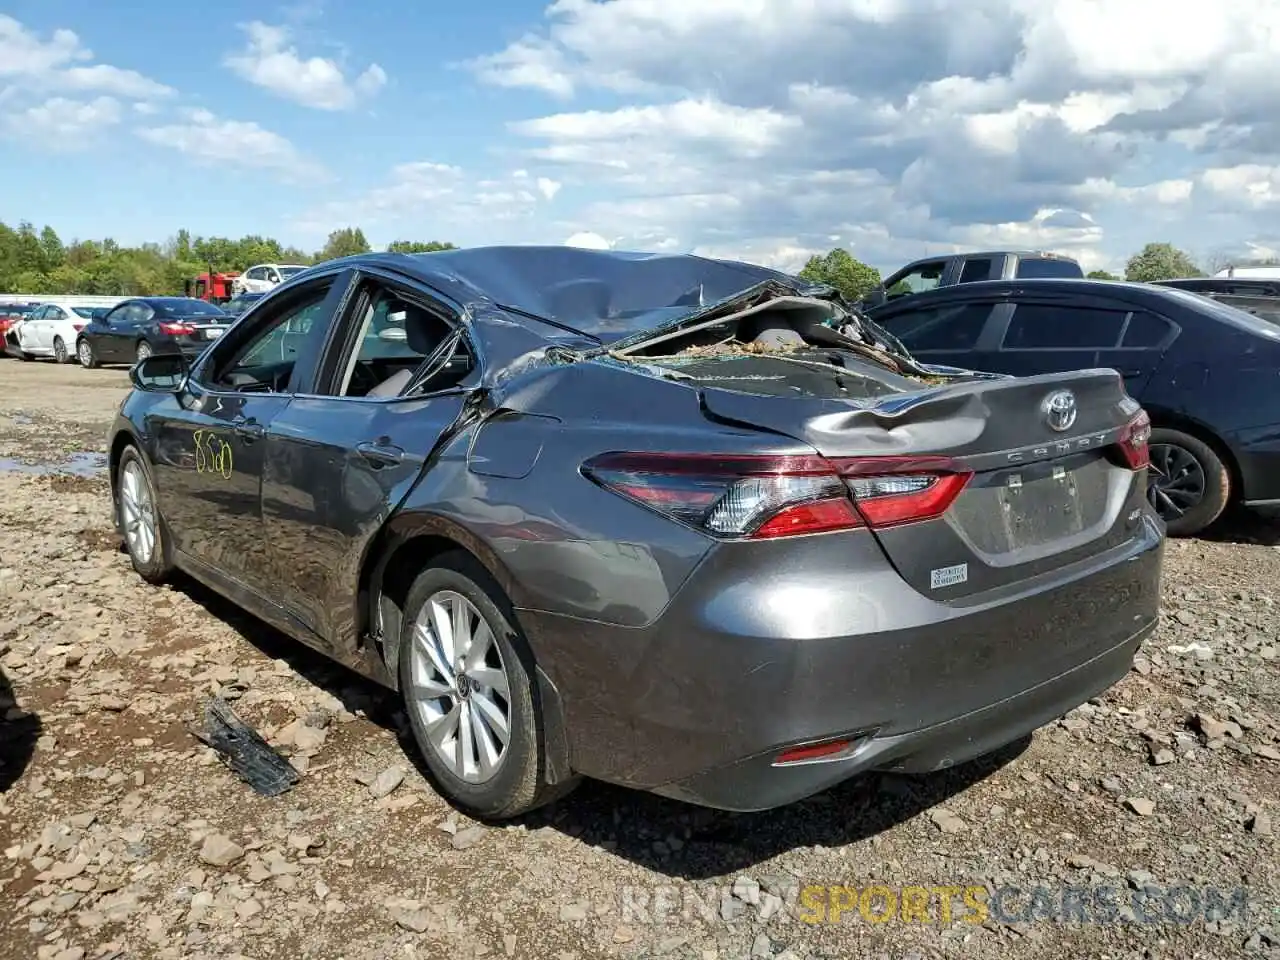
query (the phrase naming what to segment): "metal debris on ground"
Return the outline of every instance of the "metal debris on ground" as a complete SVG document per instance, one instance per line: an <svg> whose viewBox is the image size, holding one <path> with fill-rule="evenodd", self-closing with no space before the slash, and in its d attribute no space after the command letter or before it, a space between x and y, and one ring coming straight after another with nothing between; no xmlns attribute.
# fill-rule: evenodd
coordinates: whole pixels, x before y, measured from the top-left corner
<svg viewBox="0 0 1280 960"><path fill-rule="evenodd" d="M217 752L223 763L260 795L268 797L278 796L292 788L300 780L297 770L255 731L240 720L226 701L214 696L206 704L204 729L191 729L194 735Z"/></svg>

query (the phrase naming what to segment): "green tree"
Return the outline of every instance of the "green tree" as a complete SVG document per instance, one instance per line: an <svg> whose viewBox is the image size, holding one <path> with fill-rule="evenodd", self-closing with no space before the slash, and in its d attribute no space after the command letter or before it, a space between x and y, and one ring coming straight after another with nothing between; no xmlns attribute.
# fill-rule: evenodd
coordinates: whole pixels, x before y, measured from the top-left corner
<svg viewBox="0 0 1280 960"><path fill-rule="evenodd" d="M309 264L313 257L296 248L283 245L272 237L250 235L238 238L195 236L184 228L162 243L148 242L131 248L110 239L74 239L64 243L52 227L38 229L26 222L13 227L0 222L0 292L34 294L113 294L117 295L182 294L185 281L212 267L216 271L242 270L256 263L271 262ZM366 238L357 227L332 234L324 255L340 256L370 250ZM453 245L436 241L425 243L405 242L409 249L447 249Z"/></svg>
<svg viewBox="0 0 1280 960"><path fill-rule="evenodd" d="M1121 278L1105 270L1098 269L1091 271L1087 274L1087 278L1097 280L1117 281Z"/></svg>
<svg viewBox="0 0 1280 960"><path fill-rule="evenodd" d="M1194 261L1188 254L1168 243L1148 243L1141 251L1131 257L1127 263L1125 273L1125 279L1130 281L1145 282L1199 276L1203 275Z"/></svg>
<svg viewBox="0 0 1280 960"><path fill-rule="evenodd" d="M455 245L447 242L433 241L426 242L401 240L394 240L388 246L386 251L391 253L408 254L425 253L457 249Z"/></svg>
<svg viewBox="0 0 1280 960"><path fill-rule="evenodd" d="M825 283L836 288L849 301L858 301L881 282L880 271L856 259L844 248L836 248L824 255L811 257L799 273L801 278L815 282Z"/></svg>
<svg viewBox="0 0 1280 960"><path fill-rule="evenodd" d="M357 227L347 227L331 232L324 247L314 258L318 262L371 252L371 248L362 230Z"/></svg>

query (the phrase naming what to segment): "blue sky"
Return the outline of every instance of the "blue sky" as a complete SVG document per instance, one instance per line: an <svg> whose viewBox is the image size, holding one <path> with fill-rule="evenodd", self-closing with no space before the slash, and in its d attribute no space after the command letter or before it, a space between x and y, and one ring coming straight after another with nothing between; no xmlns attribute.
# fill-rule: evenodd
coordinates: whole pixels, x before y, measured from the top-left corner
<svg viewBox="0 0 1280 960"><path fill-rule="evenodd" d="M0 217L51 224L66 238L111 236L125 243L164 239L182 227L207 235L265 234L313 250L337 227L359 225L376 245L400 238L462 243L571 241L642 249L691 250L797 268L810 253L841 244L882 269L935 251L997 246L1052 248L1113 269L1149 239L1176 242L1203 259L1272 254L1280 244L1280 117L1280 0L1228 0L1206 18L1201 4L1168 0L1154 20L1146 0L771 0L494 0L470 3L233 2L199 5L142 0L127 6L68 0L18 0L0 15Z"/></svg>

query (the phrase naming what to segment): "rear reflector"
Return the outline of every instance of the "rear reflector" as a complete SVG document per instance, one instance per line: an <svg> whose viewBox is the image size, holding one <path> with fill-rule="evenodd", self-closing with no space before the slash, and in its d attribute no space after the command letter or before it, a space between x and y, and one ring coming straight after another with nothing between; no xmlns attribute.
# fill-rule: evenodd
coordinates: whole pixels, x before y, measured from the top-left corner
<svg viewBox="0 0 1280 960"><path fill-rule="evenodd" d="M830 757L843 751L852 743L848 740L840 739L794 748L789 750L777 756L773 762L775 766L805 762Z"/></svg>
<svg viewBox="0 0 1280 960"><path fill-rule="evenodd" d="M715 537L762 539L892 525L934 518L947 511L971 476L957 470L947 459L935 457L886 457L829 459L817 456L728 456L652 453L609 453L584 464L583 473L602 486L666 516L695 527Z"/></svg>

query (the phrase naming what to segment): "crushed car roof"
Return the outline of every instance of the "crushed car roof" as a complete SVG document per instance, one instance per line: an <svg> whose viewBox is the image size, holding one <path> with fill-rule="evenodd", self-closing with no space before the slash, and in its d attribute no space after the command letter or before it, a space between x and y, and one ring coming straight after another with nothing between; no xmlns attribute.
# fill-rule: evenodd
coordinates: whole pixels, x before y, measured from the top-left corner
<svg viewBox="0 0 1280 960"><path fill-rule="evenodd" d="M349 258L352 265L376 263L417 277L463 305L487 302L590 332L643 330L711 305L766 281L776 281L803 293L830 289L763 266L688 255L593 250L561 246L491 246L418 254L374 254Z"/></svg>

